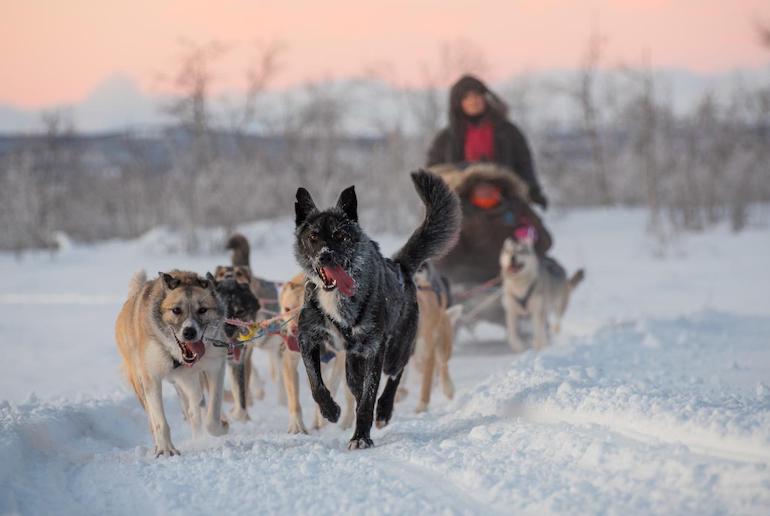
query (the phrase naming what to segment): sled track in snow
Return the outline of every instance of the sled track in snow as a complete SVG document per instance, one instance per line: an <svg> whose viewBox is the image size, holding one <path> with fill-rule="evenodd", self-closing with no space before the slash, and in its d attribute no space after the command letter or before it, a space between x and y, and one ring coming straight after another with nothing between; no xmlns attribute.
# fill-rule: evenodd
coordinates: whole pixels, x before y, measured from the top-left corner
<svg viewBox="0 0 770 516"><path fill-rule="evenodd" d="M632 420L624 415L611 416L600 414L571 412L552 407L534 406L527 404L522 404L512 407L506 412L506 416L521 419L528 422L547 425L564 424L575 426L594 425L607 432L611 432L636 441L647 443L664 443L670 445L683 445L695 453L723 460L759 464L770 464L770 448L752 442L748 439L734 436L720 436L712 432L700 429L668 427L656 424L652 421Z"/></svg>
<svg viewBox="0 0 770 516"><path fill-rule="evenodd" d="M492 506L479 500L477 495L469 491L455 482L450 478L432 470L414 463L395 460L388 458L378 457L372 464L372 466L396 478L400 478L415 486L422 486L425 494L430 498L442 501L447 508L451 508L451 513L470 514L503 515L503 513Z"/></svg>

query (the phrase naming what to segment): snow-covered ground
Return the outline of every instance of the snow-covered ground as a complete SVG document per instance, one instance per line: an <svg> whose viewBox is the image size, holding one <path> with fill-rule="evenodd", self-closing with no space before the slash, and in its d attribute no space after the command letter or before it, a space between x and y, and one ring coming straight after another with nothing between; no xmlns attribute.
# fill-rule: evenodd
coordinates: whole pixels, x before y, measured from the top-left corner
<svg viewBox="0 0 770 516"><path fill-rule="evenodd" d="M277 385L268 382L266 399L251 407L252 422L232 425L227 437L192 440L170 388L165 389L172 432L182 457L153 459L145 415L121 378L111 329L132 272L141 267L153 272L177 267L205 271L227 260L226 254L194 257L167 252L175 237L158 230L137 241L66 247L58 256L30 254L20 261L6 253L0 257L0 513L42 514L381 513L493 514L497 513L770 514L770 273L770 229L758 227L735 236L724 228L682 237L660 257L646 235L641 211L591 211L548 216L557 244L554 253L568 269L586 267L587 279L576 292L561 334L547 351L513 356L502 341L502 329L489 325L460 333L450 366L458 390L455 400L447 402L436 388L429 413L414 415L417 375L410 375L410 398L398 405L391 426L374 432L375 449L350 452L345 447L349 434L331 425L309 435L288 435L286 409L277 403ZM252 261L259 274L281 280L295 273L289 220L243 227L254 246ZM305 420L309 424L314 409L301 371ZM385 250L393 250L404 237L381 237ZM257 352L261 372L268 377L264 356Z"/></svg>

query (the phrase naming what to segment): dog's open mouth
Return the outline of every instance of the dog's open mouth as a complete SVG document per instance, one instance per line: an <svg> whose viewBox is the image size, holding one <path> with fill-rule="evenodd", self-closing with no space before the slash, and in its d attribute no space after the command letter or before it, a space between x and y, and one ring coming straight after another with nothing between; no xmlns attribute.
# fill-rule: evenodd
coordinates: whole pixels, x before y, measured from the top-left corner
<svg viewBox="0 0 770 516"><path fill-rule="evenodd" d="M283 336L284 343L289 350L295 352L300 352L297 336L293 334L289 334Z"/></svg>
<svg viewBox="0 0 770 516"><path fill-rule="evenodd" d="M332 291L337 288L339 289L341 293L348 297L354 296L355 290L355 282L347 272L341 266L334 266L332 267L322 267L318 269L318 274L322 281L324 290L328 291Z"/></svg>
<svg viewBox="0 0 770 516"><path fill-rule="evenodd" d="M182 354L183 363L188 366L194 365L205 353L205 344L201 341L181 341L174 335L178 345Z"/></svg>
<svg viewBox="0 0 770 516"><path fill-rule="evenodd" d="M508 267L508 271L514 274L518 273L523 268L524 264L520 262L517 261L515 257L511 259L511 260Z"/></svg>
<svg viewBox="0 0 770 516"><path fill-rule="evenodd" d="M236 364L240 364L242 353L243 347L241 343L235 339L231 339L230 342L231 345L228 347L227 356L228 360Z"/></svg>

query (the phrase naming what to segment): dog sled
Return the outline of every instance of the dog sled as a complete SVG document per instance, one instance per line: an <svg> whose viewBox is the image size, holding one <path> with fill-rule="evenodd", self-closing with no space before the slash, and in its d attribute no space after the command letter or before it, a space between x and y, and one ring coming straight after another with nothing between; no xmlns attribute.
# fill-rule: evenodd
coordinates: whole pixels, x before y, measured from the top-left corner
<svg viewBox="0 0 770 516"><path fill-rule="evenodd" d="M503 242L523 225L534 227L537 235L534 250L543 257L553 241L538 215L531 207L528 185L508 168L490 163L473 163L465 166L449 164L432 166L429 170L439 175L458 195L462 204L463 219L460 236L457 244L452 251L436 263L439 272L450 281L453 301L465 305L460 323L467 325L482 320L504 324L504 314L500 301L500 274L499 257Z"/></svg>

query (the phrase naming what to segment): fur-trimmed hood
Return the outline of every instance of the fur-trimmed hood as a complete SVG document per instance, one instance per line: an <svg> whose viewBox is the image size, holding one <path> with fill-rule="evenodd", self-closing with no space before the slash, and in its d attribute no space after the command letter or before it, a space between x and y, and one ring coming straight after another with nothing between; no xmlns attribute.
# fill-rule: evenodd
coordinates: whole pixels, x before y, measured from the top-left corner
<svg viewBox="0 0 770 516"><path fill-rule="evenodd" d="M433 166L428 169L441 177L458 195L462 199L466 199L476 185L482 181L494 184L500 188L504 198L516 197L530 204L531 200L529 196L529 187L526 182L505 167L493 163L481 162L471 164L465 167L459 167L452 164L442 164Z"/></svg>

